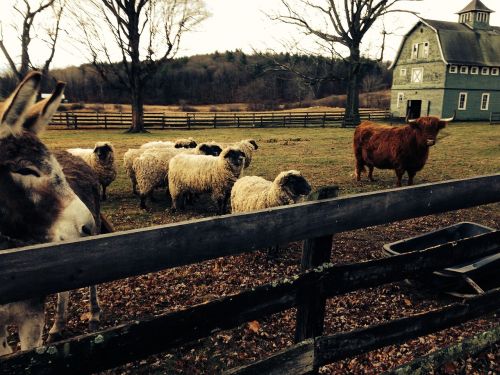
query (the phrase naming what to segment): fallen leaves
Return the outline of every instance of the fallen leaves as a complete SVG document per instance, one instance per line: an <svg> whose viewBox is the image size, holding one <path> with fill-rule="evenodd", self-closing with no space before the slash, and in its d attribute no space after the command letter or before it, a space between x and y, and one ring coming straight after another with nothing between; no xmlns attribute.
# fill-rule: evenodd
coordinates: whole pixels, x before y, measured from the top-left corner
<svg viewBox="0 0 500 375"><path fill-rule="evenodd" d="M247 328L252 332L257 334L261 328L260 325L258 321L252 321L247 324Z"/></svg>

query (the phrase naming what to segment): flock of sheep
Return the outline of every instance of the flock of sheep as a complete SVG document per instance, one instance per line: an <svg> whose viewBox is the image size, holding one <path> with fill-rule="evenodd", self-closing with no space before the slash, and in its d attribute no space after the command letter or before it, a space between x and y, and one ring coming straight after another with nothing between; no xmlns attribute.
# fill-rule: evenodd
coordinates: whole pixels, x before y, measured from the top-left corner
<svg viewBox="0 0 500 375"><path fill-rule="evenodd" d="M146 198L153 200L153 190L162 187L167 188L172 200L172 210L183 210L187 204L194 204L198 195L209 194L219 214L249 211L295 203L311 191L311 186L298 170L280 172L273 182L258 176L242 176L243 171L250 165L254 153L259 147L254 139L247 139L232 144L218 143L214 141L199 143L190 138L173 141L155 141L146 143L136 149L128 149L123 158L125 172L130 179L133 193L140 196L140 207L146 209ZM72 148L66 151L81 158L94 169L102 186L102 198L106 200L106 188L117 177L117 168L114 146L109 142L97 142L93 149Z"/></svg>

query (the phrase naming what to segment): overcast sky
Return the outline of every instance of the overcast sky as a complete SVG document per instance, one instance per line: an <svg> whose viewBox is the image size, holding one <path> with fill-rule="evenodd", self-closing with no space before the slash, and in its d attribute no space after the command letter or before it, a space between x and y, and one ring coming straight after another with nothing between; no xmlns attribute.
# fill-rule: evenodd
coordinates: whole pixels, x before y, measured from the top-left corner
<svg viewBox="0 0 500 375"><path fill-rule="evenodd" d="M199 26L197 31L185 35L181 45L181 50L178 56L201 54L229 50L241 49L245 52L250 53L255 49L261 51L269 49L277 51L284 51L282 40L287 40L292 36L300 41L310 49L315 48L308 38L302 35L291 26L270 20L267 14L277 14L281 8L279 0L206 0L206 5L212 16ZM401 2L401 8L418 12L421 17L456 22L458 17L455 13L467 5L470 0L423 0L419 2ZM389 61L393 59L403 36L418 20L415 16L405 13L398 13L387 17L384 21L387 30L396 33L387 40L385 59ZM86 61L80 52L71 41L61 39L53 63L53 67L64 67L70 65L78 65ZM379 56L381 23L373 27L364 41L363 50L364 55ZM483 0L484 5L498 12L491 15L491 24L500 26L500 0ZM4 26L4 38L13 55L19 55L14 36L8 28ZM4 20L9 13L12 2L22 0L0 0L0 18ZM33 44L34 50L40 56L45 55L46 51L38 45ZM7 65L4 56L0 53L0 69L4 69Z"/></svg>

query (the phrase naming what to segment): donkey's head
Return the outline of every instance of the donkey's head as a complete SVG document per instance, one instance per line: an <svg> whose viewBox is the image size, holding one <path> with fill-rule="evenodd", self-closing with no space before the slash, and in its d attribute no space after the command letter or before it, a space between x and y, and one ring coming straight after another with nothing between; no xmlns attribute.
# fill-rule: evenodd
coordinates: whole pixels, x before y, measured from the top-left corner
<svg viewBox="0 0 500 375"><path fill-rule="evenodd" d="M0 107L0 233L23 241L42 242L68 240L95 233L95 222L89 210L75 194L68 184L58 162L36 135L50 120L60 103L64 89L64 83L59 83L51 97L35 104L35 99L40 86L41 74L33 71L18 86L9 98Z"/></svg>

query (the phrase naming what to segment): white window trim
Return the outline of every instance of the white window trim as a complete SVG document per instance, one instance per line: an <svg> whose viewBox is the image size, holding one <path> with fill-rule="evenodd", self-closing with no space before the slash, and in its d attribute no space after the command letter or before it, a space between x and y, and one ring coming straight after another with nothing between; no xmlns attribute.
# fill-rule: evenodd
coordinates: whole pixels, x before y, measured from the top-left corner
<svg viewBox="0 0 500 375"><path fill-rule="evenodd" d="M423 83L424 81L424 68L422 67L418 67L420 68L412 68L411 77L411 83ZM413 80L414 75L414 71L417 71L415 70L420 70L422 72L421 75L421 81L417 82Z"/></svg>
<svg viewBox="0 0 500 375"><path fill-rule="evenodd" d="M457 74L458 72L458 66L456 65L450 65L449 69L449 73L453 74Z"/></svg>
<svg viewBox="0 0 500 375"><path fill-rule="evenodd" d="M460 74L468 74L469 69L468 66L460 66L460 71L459 69Z"/></svg>
<svg viewBox="0 0 500 375"><path fill-rule="evenodd" d="M491 75L497 76L499 75L499 71L500 69L498 68L492 68L491 71Z"/></svg>
<svg viewBox="0 0 500 375"><path fill-rule="evenodd" d="M405 68L401 68L400 71L400 76L402 77L406 77L407 71L407 69Z"/></svg>
<svg viewBox="0 0 500 375"><path fill-rule="evenodd" d="M472 68L471 66L470 73L470 74L474 75L478 75L479 73L479 67L475 66L473 66Z"/></svg>
<svg viewBox="0 0 500 375"><path fill-rule="evenodd" d="M480 110L485 111L487 111L489 109L490 93L483 93L481 96ZM486 106L487 107L483 108L483 99L485 96L487 97Z"/></svg>
<svg viewBox="0 0 500 375"><path fill-rule="evenodd" d="M404 93L400 92L397 95L397 108L400 108L400 102L401 100L401 104L404 100Z"/></svg>
<svg viewBox="0 0 500 375"><path fill-rule="evenodd" d="M461 92L459 93L458 104L458 110L466 110L467 108L467 92ZM460 104L460 103L462 95L464 95L464 105L461 109Z"/></svg>
<svg viewBox="0 0 500 375"><path fill-rule="evenodd" d="M481 70L481 75L488 75L490 74L490 70L489 67L483 67Z"/></svg>

